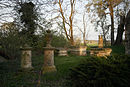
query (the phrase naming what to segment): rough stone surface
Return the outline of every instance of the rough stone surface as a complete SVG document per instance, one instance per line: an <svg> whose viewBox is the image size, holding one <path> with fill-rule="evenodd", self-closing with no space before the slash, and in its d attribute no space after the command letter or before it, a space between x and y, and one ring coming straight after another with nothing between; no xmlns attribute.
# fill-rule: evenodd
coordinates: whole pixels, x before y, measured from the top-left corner
<svg viewBox="0 0 130 87"><path fill-rule="evenodd" d="M110 55L112 51L112 49L110 48L91 48L90 51L90 55L99 56L99 57L104 56L104 57L109 56L110 56Z"/></svg>
<svg viewBox="0 0 130 87"><path fill-rule="evenodd" d="M68 56L67 50L63 48L57 48L56 51L58 54L58 56Z"/></svg>
<svg viewBox="0 0 130 87"><path fill-rule="evenodd" d="M48 33L45 35L46 43L46 47L51 47L52 35L50 30L49 29L45 31Z"/></svg>
<svg viewBox="0 0 130 87"><path fill-rule="evenodd" d="M50 30L45 31L47 32L46 37L46 43L47 41L46 47L43 47L44 51L44 58L43 71L43 75L45 73L52 72L56 71L56 68L54 64L54 50L55 48L51 46L52 37L51 32Z"/></svg>
<svg viewBox="0 0 130 87"><path fill-rule="evenodd" d="M56 68L54 64L54 47L49 48L51 47L44 47L44 60L43 69L43 73L56 71Z"/></svg>
<svg viewBox="0 0 130 87"><path fill-rule="evenodd" d="M31 48L25 47L26 48L21 48L22 52L21 61L21 68L26 69L32 69L34 67L32 67L31 54Z"/></svg>
<svg viewBox="0 0 130 87"><path fill-rule="evenodd" d="M86 56L86 51L87 47L85 46L79 46L81 47L77 47L69 50L72 55L85 56Z"/></svg>
<svg viewBox="0 0 130 87"><path fill-rule="evenodd" d="M103 39L102 35L99 35L98 47L99 48L103 48Z"/></svg>

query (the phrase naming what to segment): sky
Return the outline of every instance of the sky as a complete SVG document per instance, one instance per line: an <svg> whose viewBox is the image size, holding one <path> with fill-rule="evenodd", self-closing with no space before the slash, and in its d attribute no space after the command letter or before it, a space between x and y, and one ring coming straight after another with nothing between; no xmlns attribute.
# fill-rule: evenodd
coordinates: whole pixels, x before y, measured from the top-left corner
<svg viewBox="0 0 130 87"><path fill-rule="evenodd" d="M83 15L85 11L86 11L85 6L87 3L87 1L83 1L81 2L76 2L75 12L74 17L73 26L74 24L73 28L74 32L74 38L80 38L82 41L82 34L78 28L77 27L81 28L83 31L83 24L82 19L83 21ZM87 23L86 32L87 32L86 39L87 40L98 40L98 35L100 35L100 33L95 31L94 26L91 22L90 18L89 18L87 13L85 13L85 19ZM64 1L66 1L62 6L63 9L67 9L67 11L64 11L64 15L65 14L67 19L69 19L70 11L70 6L66 7L67 3L67 0ZM54 13L47 13L48 15L47 20L48 18L48 20L53 18L59 14L60 13L56 13L54 10ZM55 8L56 9L60 8L59 7L58 5L55 5ZM48 5L47 10L49 7L49 10L52 9L54 9L54 8L51 8L51 5L50 8ZM59 19L58 18L58 22L60 20L61 21L63 20ZM55 26L54 24L54 28L55 30Z"/></svg>
<svg viewBox="0 0 130 87"><path fill-rule="evenodd" d="M81 29L83 29L83 24L82 20L84 12L86 11L85 6L87 4L87 0L85 0L81 2L79 3L80 2L76 2L76 8L75 8L76 10L74 18L74 26L73 28L74 32L74 36L75 38L79 38L82 39L82 34L78 28L77 27L79 27ZM100 28L98 32L95 31L95 27L94 24L91 23L91 17L90 19L87 13L85 13L86 15L85 14L85 19L87 23L86 26L87 24L86 30L87 34L86 36L86 40L98 40L98 35L99 35L103 34L100 32L102 32ZM53 6L48 5L46 6L40 7L42 8L41 12L45 14L43 17L46 17L47 20L51 21L51 19L58 15L57 11L55 10L51 11L51 10L55 8L56 9L60 6L57 5ZM13 20L13 18L9 17L3 17L4 19L10 22L14 21ZM9 10L2 9L1 11L0 9L0 14L4 12L11 12L11 8L10 10L8 9ZM65 9L67 9L66 13L65 11L66 15L70 14L70 8L69 6ZM53 25L52 29L56 29L57 27L56 22L53 22L54 25ZM67 4L67 1L68 0L64 0L66 1L63 5L63 8L65 8ZM61 19L56 19L59 21L61 21ZM0 23L2 22L1 20ZM48 9L48 13L47 11Z"/></svg>
<svg viewBox="0 0 130 87"><path fill-rule="evenodd" d="M82 29L83 29L83 24L82 19L83 21L82 17L85 10L85 7L84 6L86 5L86 1L81 2L79 3L78 1L76 4L76 13L74 19L75 19L74 22L77 22L73 24L76 25L73 27L74 33L74 38L80 38L82 41L82 34L78 28L76 27L74 27L77 26ZM92 20L88 19L88 15L86 14L85 18L86 16L86 21L90 21L87 23L86 32L87 32L86 39L87 40L96 40L98 39L98 35L100 34L99 32L95 32L94 27L95 26L91 23L89 22ZM47 14L42 17L45 17L46 15L46 19L50 21L51 19L57 15L57 14L58 13L53 11L53 13L49 12L45 12L45 9L48 9L48 11L52 9L51 5L50 7L48 6L44 7L46 6L43 6L42 11L42 13L46 13ZM8 16L4 17L0 17L3 19L7 21L8 22L12 22L15 20L11 17ZM7 13L12 11L12 9L1 9L0 11L0 15L2 13ZM52 28L52 29L56 29L57 27L56 23L54 21L54 24ZM69 10L65 13L67 14L71 14L69 13L70 11L69 12L70 7L68 5L67 9ZM57 5L56 4L54 8L58 9L56 8L60 7ZM63 8L65 8L64 5L65 7L67 3L64 3ZM3 23L2 19L1 21L0 19L0 24ZM60 20L62 19L57 19Z"/></svg>

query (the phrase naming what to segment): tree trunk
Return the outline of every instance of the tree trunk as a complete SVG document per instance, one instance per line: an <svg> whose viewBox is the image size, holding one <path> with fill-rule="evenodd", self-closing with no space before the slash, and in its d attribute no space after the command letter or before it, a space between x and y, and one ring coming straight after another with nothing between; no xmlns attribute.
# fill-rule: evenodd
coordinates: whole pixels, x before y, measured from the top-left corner
<svg viewBox="0 0 130 87"><path fill-rule="evenodd" d="M85 12L83 15L83 27L84 25L83 37L84 46L86 46L86 29L85 16Z"/></svg>
<svg viewBox="0 0 130 87"><path fill-rule="evenodd" d="M111 45L114 45L114 18L113 9L112 2L113 1L109 0L109 8L111 20Z"/></svg>
<svg viewBox="0 0 130 87"><path fill-rule="evenodd" d="M75 3L74 5L75 1L76 0L70 0L71 10L71 12L69 18L69 22L70 30L69 28L70 33L67 33L67 29L65 25L66 25L66 21L63 10L62 9L61 4L62 6L61 0L59 0L59 4L58 2L60 10L60 11L62 18L63 22L63 26L65 33L66 36L72 47L73 45L74 47L74 43L73 30L73 18Z"/></svg>
<svg viewBox="0 0 130 87"><path fill-rule="evenodd" d="M112 15L111 15L111 45L113 45L114 44L114 17L112 12ZM112 11L113 12L113 11Z"/></svg>
<svg viewBox="0 0 130 87"><path fill-rule="evenodd" d="M129 12L127 14L125 21L125 26L126 38L125 49L126 47L126 54L129 54L130 56L130 9Z"/></svg>
<svg viewBox="0 0 130 87"><path fill-rule="evenodd" d="M125 20L125 16L120 16L120 25L119 23L118 28L116 40L114 44L115 45L121 45L122 43L122 38L124 30Z"/></svg>
<svg viewBox="0 0 130 87"><path fill-rule="evenodd" d="M85 35L86 35L84 31L83 36L84 46L86 46L86 44Z"/></svg>
<svg viewBox="0 0 130 87"><path fill-rule="evenodd" d="M73 20L74 8L74 4L75 0L70 0L71 6L71 12L69 17L70 25L70 34L71 32L70 36L71 35L70 39L72 47L73 45L74 47L74 43L73 32Z"/></svg>
<svg viewBox="0 0 130 87"><path fill-rule="evenodd" d="M69 41L69 36L67 32L67 30L65 24L65 19L64 14L62 9L60 0L59 0L59 4L61 16L62 16L63 24L63 28L65 32L66 37Z"/></svg>
<svg viewBox="0 0 130 87"><path fill-rule="evenodd" d="M102 21L101 24L103 35L103 42L106 47L106 37L104 25L104 21Z"/></svg>
<svg viewBox="0 0 130 87"><path fill-rule="evenodd" d="M103 40L104 46L107 46L106 39L105 35L103 35Z"/></svg>

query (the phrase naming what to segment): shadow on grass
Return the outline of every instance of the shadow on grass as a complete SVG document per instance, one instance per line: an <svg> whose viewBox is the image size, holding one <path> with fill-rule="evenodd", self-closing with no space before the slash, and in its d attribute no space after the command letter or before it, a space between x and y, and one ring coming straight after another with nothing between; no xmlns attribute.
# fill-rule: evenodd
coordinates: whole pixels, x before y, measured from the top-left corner
<svg viewBox="0 0 130 87"><path fill-rule="evenodd" d="M0 63L0 86L3 87L68 87L65 85L67 74L68 76L69 70L69 69L75 66L83 59L88 58L85 56L75 56L61 57L55 56L55 65L57 69L57 72L48 73L43 75L42 73L41 75L41 69L43 65L43 55L33 55L32 60L32 64L34 68L32 71L21 71L20 66L20 58L19 60L15 60L14 62L14 60L3 63Z"/></svg>

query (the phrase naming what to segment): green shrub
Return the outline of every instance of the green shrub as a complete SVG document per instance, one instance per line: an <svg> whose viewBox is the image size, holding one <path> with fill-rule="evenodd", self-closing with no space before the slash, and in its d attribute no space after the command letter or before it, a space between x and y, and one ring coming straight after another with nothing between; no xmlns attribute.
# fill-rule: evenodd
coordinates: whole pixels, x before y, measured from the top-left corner
<svg viewBox="0 0 130 87"><path fill-rule="evenodd" d="M130 60L128 56L124 56L120 55L122 56L112 56L108 58L107 59L103 58L92 57L87 59L80 63L77 67L73 68L69 71L72 71L70 72L67 84L71 85L69 86L72 87L130 87L129 81L130 81L129 77L130 73L129 65L128 61Z"/></svg>
<svg viewBox="0 0 130 87"><path fill-rule="evenodd" d="M2 30L1 28L0 33L0 46L1 44L0 52L1 54L0 55L7 58L8 59L15 59L20 57L20 50L19 49L21 44L19 35L18 34L18 30L14 28L10 28L9 30Z"/></svg>
<svg viewBox="0 0 130 87"><path fill-rule="evenodd" d="M53 35L52 43L51 43L53 47L66 47L70 44L69 43L65 37L65 36L61 34L62 35Z"/></svg>
<svg viewBox="0 0 130 87"><path fill-rule="evenodd" d="M117 55L121 54L125 54L125 46L121 45L116 45L118 46L107 46L104 48L112 48L112 53L111 54L115 55L119 54Z"/></svg>

